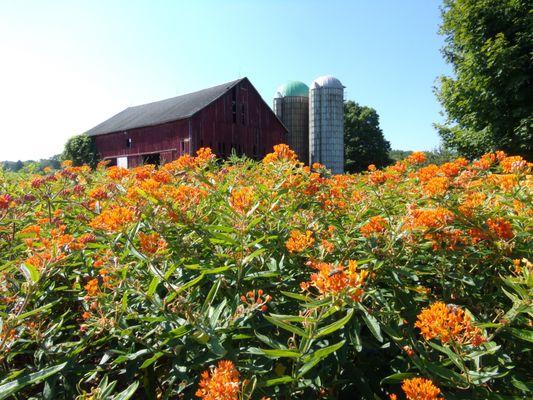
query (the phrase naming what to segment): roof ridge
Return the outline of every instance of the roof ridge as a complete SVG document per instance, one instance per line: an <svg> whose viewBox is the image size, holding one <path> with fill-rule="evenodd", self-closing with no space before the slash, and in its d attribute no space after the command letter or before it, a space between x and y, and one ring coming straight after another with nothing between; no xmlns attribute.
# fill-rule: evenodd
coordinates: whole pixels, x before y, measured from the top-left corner
<svg viewBox="0 0 533 400"><path fill-rule="evenodd" d="M175 121L193 116L199 111L218 99L233 87L247 79L245 77L185 94L151 102L128 107L92 128L85 132L88 136L93 136L117 132Z"/></svg>

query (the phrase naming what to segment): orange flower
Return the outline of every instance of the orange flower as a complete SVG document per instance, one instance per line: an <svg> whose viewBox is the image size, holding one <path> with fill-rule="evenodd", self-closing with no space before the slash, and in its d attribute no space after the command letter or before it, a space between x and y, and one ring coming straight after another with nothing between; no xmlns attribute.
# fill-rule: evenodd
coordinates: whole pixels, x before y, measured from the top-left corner
<svg viewBox="0 0 533 400"><path fill-rule="evenodd" d="M263 162L266 164L284 160L294 164L298 161L296 153L290 149L288 145L284 144L279 144L274 146L274 151L268 154L263 158Z"/></svg>
<svg viewBox="0 0 533 400"><path fill-rule="evenodd" d="M107 174L110 179L113 180L120 180L125 177L129 175L129 171L127 169L120 167L116 166L112 166L107 170Z"/></svg>
<svg viewBox="0 0 533 400"><path fill-rule="evenodd" d="M527 172L527 170L532 165L529 163L520 156L511 156L503 158L500 162L500 165L505 173L518 172L522 171Z"/></svg>
<svg viewBox="0 0 533 400"><path fill-rule="evenodd" d="M195 395L203 400L239 400L240 384L239 373L232 362L228 360L219 360L217 367L204 371L201 375L202 378L199 383L199 387Z"/></svg>
<svg viewBox="0 0 533 400"><path fill-rule="evenodd" d="M487 224L492 232L499 238L506 240L512 239L514 235L513 231L512 226L508 221L500 217L495 218L491 218L487 220Z"/></svg>
<svg viewBox="0 0 533 400"><path fill-rule="evenodd" d="M90 223L90 226L95 229L103 230L109 232L117 232L123 229L123 228L134 220L134 212L129 208L118 206L111 206L110 208L106 209L100 214L95 217Z"/></svg>
<svg viewBox="0 0 533 400"><path fill-rule="evenodd" d="M426 161L426 157L425 153L421 152L413 152L407 157L405 161L409 164L411 165L420 164L424 163Z"/></svg>
<svg viewBox="0 0 533 400"><path fill-rule="evenodd" d="M5 194L1 196L0 197L0 210L3 209L8 209L12 201L12 199L10 195L9 194Z"/></svg>
<svg viewBox="0 0 533 400"><path fill-rule="evenodd" d="M301 252L310 247L314 245L315 239L311 236L313 236L313 232L309 230L304 233L297 230L290 231L290 237L286 243L286 248L292 253Z"/></svg>
<svg viewBox="0 0 533 400"><path fill-rule="evenodd" d="M215 155L214 155L209 147L201 147L196 153L197 155L195 160L197 165L200 166L206 165L207 163L215 158Z"/></svg>
<svg viewBox="0 0 533 400"><path fill-rule="evenodd" d="M230 204L234 210L239 213L244 214L249 211L253 203L254 199L254 190L250 187L243 187L241 188L233 189L231 193L230 200Z"/></svg>
<svg viewBox="0 0 533 400"><path fill-rule="evenodd" d="M413 229L420 228L427 229L436 229L444 227L454 219L453 213L449 210L441 207L430 209L412 209L409 211L408 218L406 222L406 229Z"/></svg>
<svg viewBox="0 0 533 400"><path fill-rule="evenodd" d="M368 271L364 270L357 272L357 262L350 260L346 269L342 264L337 266L322 262L318 263L310 262L308 264L319 272L312 274L309 282L305 282L301 284L301 288L308 291L312 287L319 291L320 297L333 296L339 296L346 295L355 301L359 301L363 293L363 286L368 275Z"/></svg>
<svg viewBox="0 0 533 400"><path fill-rule="evenodd" d="M445 194L448 188L449 184L448 178L444 177L434 177L429 179L423 187L424 192L429 196L437 196Z"/></svg>
<svg viewBox="0 0 533 400"><path fill-rule="evenodd" d="M446 343L454 341L460 344L469 344L477 346L485 341L480 330L472 325L470 316L465 313L462 309L453 305L446 305L442 302L435 302L430 307L422 310L418 316L415 326L419 328L424 339L429 340L436 338L440 339L442 343Z"/></svg>
<svg viewBox="0 0 533 400"><path fill-rule="evenodd" d="M384 232L386 229L386 220L382 217L378 215L370 218L368 222L360 228L361 234L366 237L370 237L373 234L378 234Z"/></svg>
<svg viewBox="0 0 533 400"><path fill-rule="evenodd" d="M99 290L99 286L98 279L96 278L94 278L90 280L84 287L86 291L88 296L94 296L98 294Z"/></svg>
<svg viewBox="0 0 533 400"><path fill-rule="evenodd" d="M160 252L164 251L167 247L167 243L158 233L146 234L141 232L139 235L140 246L143 252L151 255Z"/></svg>
<svg viewBox="0 0 533 400"><path fill-rule="evenodd" d="M441 392L441 390L433 384L430 380L424 378L420 378L416 377L418 378L413 378L404 380L402 384L402 388L408 400L436 400Z"/></svg>

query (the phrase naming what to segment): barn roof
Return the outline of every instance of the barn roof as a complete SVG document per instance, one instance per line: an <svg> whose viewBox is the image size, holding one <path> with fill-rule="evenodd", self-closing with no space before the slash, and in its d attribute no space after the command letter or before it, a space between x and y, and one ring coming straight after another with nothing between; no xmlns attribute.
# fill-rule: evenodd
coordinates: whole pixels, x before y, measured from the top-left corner
<svg viewBox="0 0 533 400"><path fill-rule="evenodd" d="M224 94L238 83L247 78L243 78L191 93L163 100L127 108L114 116L94 127L86 132L87 135L92 136L101 135L114 132L160 124L190 117Z"/></svg>

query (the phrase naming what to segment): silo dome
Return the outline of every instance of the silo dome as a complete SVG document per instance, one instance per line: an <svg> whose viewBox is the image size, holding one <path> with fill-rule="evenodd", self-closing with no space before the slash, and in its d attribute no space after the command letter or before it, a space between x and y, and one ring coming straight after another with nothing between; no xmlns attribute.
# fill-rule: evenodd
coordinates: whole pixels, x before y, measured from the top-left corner
<svg viewBox="0 0 533 400"><path fill-rule="evenodd" d="M327 76L322 76L317 78L312 82L311 87L314 88L321 87L336 88L343 89L344 87L340 81L340 80L332 76L331 76L325 75Z"/></svg>
<svg viewBox="0 0 533 400"><path fill-rule="evenodd" d="M309 87L305 83L298 81L288 81L288 82L278 87L276 91L275 98L288 97L296 96L301 97L309 97Z"/></svg>

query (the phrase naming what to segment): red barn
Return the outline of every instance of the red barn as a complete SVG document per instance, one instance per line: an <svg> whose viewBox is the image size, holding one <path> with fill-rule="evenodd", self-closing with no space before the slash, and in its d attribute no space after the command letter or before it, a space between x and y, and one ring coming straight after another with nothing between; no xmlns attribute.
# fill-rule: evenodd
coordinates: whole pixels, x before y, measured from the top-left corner
<svg viewBox="0 0 533 400"><path fill-rule="evenodd" d="M184 95L155 102L128 108L86 132L87 135L94 137L96 147L101 157L121 166L132 167L147 163L154 164L162 164L173 160L184 154L194 154L200 147L209 147L220 157L227 157L233 150L239 155L243 154L256 159L260 158L270 151L274 145L284 142L287 130L246 77L238 80Z"/></svg>

